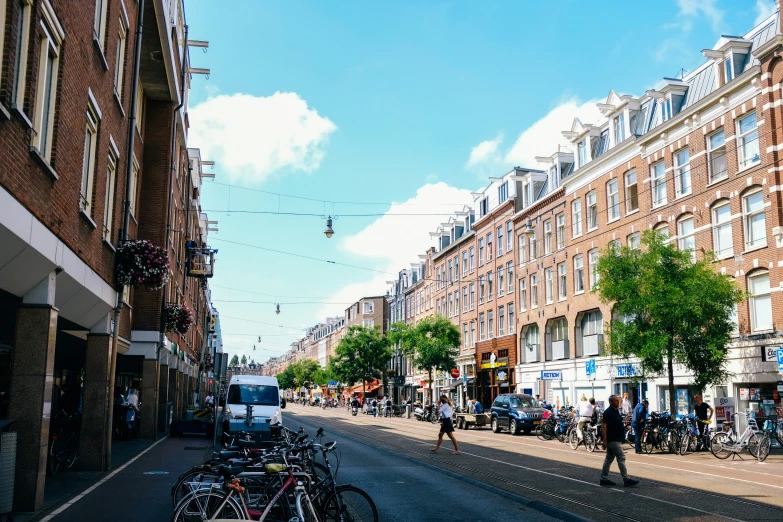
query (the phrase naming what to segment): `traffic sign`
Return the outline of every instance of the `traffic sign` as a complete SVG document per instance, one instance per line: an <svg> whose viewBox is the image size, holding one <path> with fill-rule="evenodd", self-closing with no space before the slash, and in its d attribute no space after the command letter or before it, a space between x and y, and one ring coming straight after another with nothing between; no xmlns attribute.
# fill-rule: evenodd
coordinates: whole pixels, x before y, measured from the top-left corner
<svg viewBox="0 0 783 522"><path fill-rule="evenodd" d="M779 349L778 348L777 353L778 371L783 373L783 349Z"/></svg>
<svg viewBox="0 0 783 522"><path fill-rule="evenodd" d="M594 359L588 359L586 362L585 366L586 372L587 377L591 377L596 375L596 360Z"/></svg>

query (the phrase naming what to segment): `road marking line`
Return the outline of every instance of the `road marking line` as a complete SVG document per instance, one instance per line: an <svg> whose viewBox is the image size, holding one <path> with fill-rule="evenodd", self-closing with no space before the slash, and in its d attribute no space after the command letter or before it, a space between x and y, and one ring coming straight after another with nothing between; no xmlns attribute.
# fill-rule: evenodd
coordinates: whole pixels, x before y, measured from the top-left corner
<svg viewBox="0 0 783 522"><path fill-rule="evenodd" d="M593 483L541 470L490 458L462 451L463 454L535 472L584 484L596 487L602 487ZM736 519L719 514L684 505L679 504L654 497L644 496L644 498L699 512L734 521L740 521L740 519ZM707 475L716 479L726 478L703 472L688 470L679 470L686 472ZM421 440L403 436L398 434L398 438L424 444L429 444ZM382 427L375 424L371 424L368 426L356 426L362 429L373 432L372 428L377 428ZM621 490L613 489L609 490L618 493L627 493L631 495L643 497L641 495ZM672 468L653 464L645 463L634 460L634 462L639 462L648 466L661 467L671 470ZM736 480L744 482L749 482L759 486L758 482L743 479L733 478L730 480ZM493 439L473 435L473 437L480 439L493 441ZM766 484L760 484L782 489L783 487ZM540 448L542 446L532 444L528 446ZM516 442L512 444L523 445L527 444ZM546 448L549 449L557 449L555 448Z"/></svg>
<svg viewBox="0 0 783 522"><path fill-rule="evenodd" d="M72 505L84 497L117 474L166 439L168 435L155 442L149 447L102 479L98 482L70 500L48 515L42 518L39 522L47 522L70 507Z"/></svg>

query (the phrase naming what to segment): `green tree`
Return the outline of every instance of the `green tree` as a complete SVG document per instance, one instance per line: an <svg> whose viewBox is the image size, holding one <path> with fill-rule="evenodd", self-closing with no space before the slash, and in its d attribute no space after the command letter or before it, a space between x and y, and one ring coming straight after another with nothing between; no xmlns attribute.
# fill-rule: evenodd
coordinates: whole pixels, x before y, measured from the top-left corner
<svg viewBox="0 0 783 522"><path fill-rule="evenodd" d="M390 337L393 343L399 342L403 353L410 358L413 365L427 371L430 385L430 401L433 402L432 391L433 373L437 371L447 372L456 366L455 359L458 355L461 341L461 335L458 327L445 317L426 317L414 326L403 323L395 323L390 330Z"/></svg>
<svg viewBox="0 0 783 522"><path fill-rule="evenodd" d="M381 378L384 370L392 353L390 346L391 342L388 336L382 334L378 326L371 328L360 326L352 326L335 349L335 355L330 364L331 371L342 383L354 383L361 380L363 387L363 397L366 392L366 382L376 379Z"/></svg>
<svg viewBox="0 0 783 522"><path fill-rule="evenodd" d="M280 389L287 390L291 390L295 388L295 380L293 368L289 365L285 370L277 375L278 383Z"/></svg>
<svg viewBox="0 0 783 522"><path fill-rule="evenodd" d="M237 366L240 364L238 355L235 354L231 359L229 365L232 366Z"/></svg>
<svg viewBox="0 0 783 522"><path fill-rule="evenodd" d="M241 363L244 367L246 365L248 360L246 355L243 355L241 359Z"/></svg>
<svg viewBox="0 0 783 522"><path fill-rule="evenodd" d="M611 353L624 357L638 357L645 377L667 375L671 413L677 413L674 383L674 364L682 365L693 377L693 384L698 390L710 384L724 382L729 376L726 367L728 347L735 326L732 320L734 305L745 298L744 293L737 288L729 276L716 273L712 264L713 254L707 253L702 261L693 262L691 251L681 251L654 231L646 231L642 238L643 248L608 248L600 257L597 269L599 281L595 290L604 303L614 303L614 313L605 347Z"/></svg>
<svg viewBox="0 0 783 522"><path fill-rule="evenodd" d="M310 385L314 384L314 378L320 367L316 361L309 359L305 359L298 362L293 365L293 370L295 378L295 383L298 388L305 385Z"/></svg>

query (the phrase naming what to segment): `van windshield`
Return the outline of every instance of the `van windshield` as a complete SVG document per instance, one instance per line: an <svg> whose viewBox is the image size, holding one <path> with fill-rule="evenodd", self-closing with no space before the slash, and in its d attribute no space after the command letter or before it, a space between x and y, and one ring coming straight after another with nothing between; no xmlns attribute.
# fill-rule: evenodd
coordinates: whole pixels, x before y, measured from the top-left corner
<svg viewBox="0 0 783 522"><path fill-rule="evenodd" d="M251 384L236 384L229 387L228 400L228 404L245 404L258 405L277 406L279 403L279 397L278 388L274 386Z"/></svg>
<svg viewBox="0 0 783 522"><path fill-rule="evenodd" d="M511 408L523 408L540 407L540 404L534 398L518 397L513 397L513 396L509 398Z"/></svg>

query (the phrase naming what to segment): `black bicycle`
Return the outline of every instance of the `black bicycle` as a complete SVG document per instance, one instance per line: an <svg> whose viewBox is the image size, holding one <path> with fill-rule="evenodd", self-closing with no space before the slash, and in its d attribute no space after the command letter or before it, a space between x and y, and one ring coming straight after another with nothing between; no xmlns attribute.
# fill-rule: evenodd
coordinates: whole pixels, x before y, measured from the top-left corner
<svg viewBox="0 0 783 522"><path fill-rule="evenodd" d="M49 445L47 463L47 472L51 475L55 475L63 465L66 469L71 469L78 458L80 423L78 414L70 414L61 408L52 419L50 425L50 430Z"/></svg>

